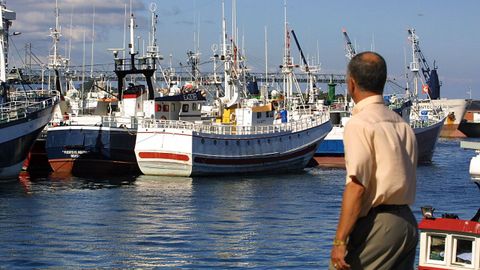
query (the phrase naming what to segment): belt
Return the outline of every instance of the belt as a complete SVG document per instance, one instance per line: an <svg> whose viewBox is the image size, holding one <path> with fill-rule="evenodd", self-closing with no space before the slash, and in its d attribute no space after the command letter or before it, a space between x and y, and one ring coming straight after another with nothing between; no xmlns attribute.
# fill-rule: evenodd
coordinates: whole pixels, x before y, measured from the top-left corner
<svg viewBox="0 0 480 270"><path fill-rule="evenodd" d="M403 205L396 205L386 204L382 204L372 208L373 212L379 213L386 212L391 212L404 209L409 207L409 206L405 204Z"/></svg>

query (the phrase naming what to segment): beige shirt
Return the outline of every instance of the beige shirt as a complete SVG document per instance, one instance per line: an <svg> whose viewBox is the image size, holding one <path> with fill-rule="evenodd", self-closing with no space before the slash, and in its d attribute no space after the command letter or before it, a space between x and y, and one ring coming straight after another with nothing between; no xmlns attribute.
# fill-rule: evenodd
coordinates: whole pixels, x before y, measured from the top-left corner
<svg viewBox="0 0 480 270"><path fill-rule="evenodd" d="M416 188L417 142L412 128L398 114L387 108L384 104L383 97L379 95L375 95L362 100L354 107L351 118L345 126L344 135L344 141L347 178L347 183L351 182L351 177L355 176L365 188L365 192L363 196L360 217L365 216L371 208L381 204L414 204Z"/></svg>

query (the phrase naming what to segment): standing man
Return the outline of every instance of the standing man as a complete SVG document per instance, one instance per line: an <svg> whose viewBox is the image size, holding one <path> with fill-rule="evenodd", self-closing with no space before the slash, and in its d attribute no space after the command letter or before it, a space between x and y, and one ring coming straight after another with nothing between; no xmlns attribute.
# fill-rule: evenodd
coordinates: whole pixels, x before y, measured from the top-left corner
<svg viewBox="0 0 480 270"><path fill-rule="evenodd" d="M418 239L417 223L409 206L414 202L416 190L417 145L415 135L410 126L397 114L385 106L382 95L387 73L386 63L382 56L373 52L363 52L352 58L348 66L347 75L348 90L355 103L352 115L344 130L344 138L346 169L346 182L339 221L331 253L330 269L413 269Z"/></svg>

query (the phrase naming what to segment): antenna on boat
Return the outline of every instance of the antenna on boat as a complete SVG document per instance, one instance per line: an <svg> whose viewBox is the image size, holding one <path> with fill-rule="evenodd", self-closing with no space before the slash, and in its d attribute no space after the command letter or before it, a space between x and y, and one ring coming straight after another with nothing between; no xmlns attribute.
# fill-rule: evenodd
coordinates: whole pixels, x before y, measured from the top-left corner
<svg viewBox="0 0 480 270"><path fill-rule="evenodd" d="M124 23L123 40L123 51L122 49L123 57L121 58L125 59L126 57L126 33L128 17L127 16L127 5L125 2L124 7Z"/></svg>
<svg viewBox="0 0 480 270"><path fill-rule="evenodd" d="M58 60L58 45L61 35L61 29L59 23L59 15L58 0L56 0L55 3L55 28L51 28L50 31L50 37L52 37L53 41L53 55L50 60L49 66L54 69L58 68L59 65Z"/></svg>
<svg viewBox="0 0 480 270"><path fill-rule="evenodd" d="M266 25L265 27L265 87L266 93L265 97L268 96L268 90L267 92L268 86L268 30Z"/></svg>
<svg viewBox="0 0 480 270"><path fill-rule="evenodd" d="M72 44L73 34L73 26L72 28L73 22L73 15L74 7L72 4L71 9L70 23L69 36L69 44L68 55L68 59L71 59ZM68 66L67 68L69 68Z"/></svg>
<svg viewBox="0 0 480 270"><path fill-rule="evenodd" d="M94 60L94 50L95 32L95 4L94 2L93 8L92 25L92 37L91 54L91 64L90 77L93 78Z"/></svg>

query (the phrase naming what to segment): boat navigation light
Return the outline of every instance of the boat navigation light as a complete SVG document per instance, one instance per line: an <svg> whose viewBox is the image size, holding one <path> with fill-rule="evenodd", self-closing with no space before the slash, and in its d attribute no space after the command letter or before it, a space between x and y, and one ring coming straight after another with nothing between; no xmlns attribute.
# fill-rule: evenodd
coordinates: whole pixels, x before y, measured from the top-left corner
<svg viewBox="0 0 480 270"><path fill-rule="evenodd" d="M431 206L422 206L421 209L423 217L427 219L434 219L433 213L435 209Z"/></svg>

